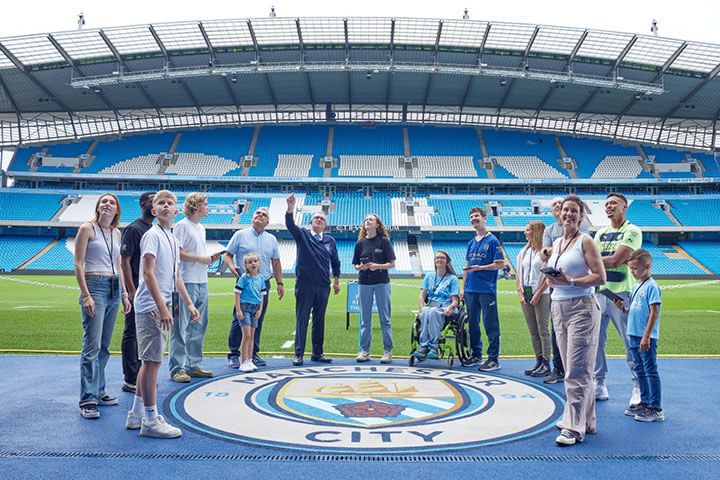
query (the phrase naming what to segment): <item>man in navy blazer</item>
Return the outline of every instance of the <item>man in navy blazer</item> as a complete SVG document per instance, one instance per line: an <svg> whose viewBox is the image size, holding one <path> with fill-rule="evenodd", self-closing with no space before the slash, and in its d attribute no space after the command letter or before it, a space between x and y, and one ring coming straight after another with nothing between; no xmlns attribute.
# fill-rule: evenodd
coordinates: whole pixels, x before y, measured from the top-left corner
<svg viewBox="0 0 720 480"><path fill-rule="evenodd" d="M332 287L335 295L340 291L339 279L340 265L335 239L324 233L327 223L327 216L322 212L316 212L312 217L310 229L299 228L294 221L296 201L295 195L291 194L287 199L287 209L285 219L286 227L295 240L297 248L295 296L296 296L296 325L294 366L302 365L305 348L308 325L311 311L313 316L312 335L312 348L311 361L329 363L333 360L323 355L324 331L324 319L330 292L330 271L332 271Z"/></svg>

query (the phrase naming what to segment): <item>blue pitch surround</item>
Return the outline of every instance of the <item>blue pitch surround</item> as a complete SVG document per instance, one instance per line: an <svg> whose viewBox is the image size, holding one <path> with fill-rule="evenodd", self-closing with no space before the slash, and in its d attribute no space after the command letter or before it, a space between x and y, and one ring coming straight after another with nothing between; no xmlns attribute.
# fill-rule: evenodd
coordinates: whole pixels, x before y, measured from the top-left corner
<svg viewBox="0 0 720 480"><path fill-rule="evenodd" d="M102 417L97 421L82 420L77 409L78 367L77 356L30 356L2 355L0 365L4 372L18 372L17 381L3 381L4 400L0 406L0 465L4 478L83 478L126 479L140 471L153 478L208 478L226 476L230 470L242 478L297 478L311 475L317 478L364 478L370 474L384 478L406 478L436 476L445 467L452 466L454 477L475 478L489 474L524 479L542 476L586 478L716 478L720 462L720 443L715 422L707 420L720 393L717 359L661 359L659 364L663 385L663 400L667 421L660 424L641 424L622 414L630 393L629 376L623 361L611 358L608 382L611 400L598 403L598 434L588 435L584 444L569 448L554 446L555 428L501 444L470 447L450 452L389 453L381 454L308 452L219 440L183 427L183 438L175 440L142 439L135 431L124 430L124 419L133 397L118 390L122 380L120 357L113 355L107 369L109 392L120 395L120 406L101 407ZM162 414L182 427L170 414L170 401L204 382L195 380L188 386L169 382L166 363L162 366L159 384ZM521 372L533 361L527 360L502 360L502 375L493 378L510 378L540 385L540 380L528 379ZM227 368L224 359L208 359L206 365L224 379L242 376ZM289 359L271 359L267 372L291 369ZM357 366L355 361L337 359L332 365L343 369ZM562 397L562 385L551 385L547 389ZM452 371L478 374L477 370L460 368ZM436 369L428 362L427 369L442 372L439 362ZM403 367L407 364L399 359L392 366ZM316 367L308 361L306 368Z"/></svg>

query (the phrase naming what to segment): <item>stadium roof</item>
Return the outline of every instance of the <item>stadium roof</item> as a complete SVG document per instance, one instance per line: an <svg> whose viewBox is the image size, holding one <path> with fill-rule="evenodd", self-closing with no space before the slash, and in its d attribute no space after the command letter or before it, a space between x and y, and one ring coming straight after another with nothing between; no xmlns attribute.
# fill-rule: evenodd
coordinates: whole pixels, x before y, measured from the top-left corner
<svg viewBox="0 0 720 480"><path fill-rule="evenodd" d="M442 123L545 130L705 150L718 147L715 136L720 109L720 46L652 36L554 26L419 18L285 18L278 17L169 23L83 30L0 39L0 145L73 139L89 136L159 129L247 123L346 121Z"/></svg>

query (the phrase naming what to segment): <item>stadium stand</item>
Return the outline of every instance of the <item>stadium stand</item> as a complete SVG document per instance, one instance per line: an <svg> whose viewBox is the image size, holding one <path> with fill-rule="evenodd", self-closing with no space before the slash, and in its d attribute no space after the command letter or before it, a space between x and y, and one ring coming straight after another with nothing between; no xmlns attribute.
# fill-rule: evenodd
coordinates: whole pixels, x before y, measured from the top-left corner
<svg viewBox="0 0 720 480"><path fill-rule="evenodd" d="M351 125L347 126L336 126L334 132L334 143L333 156L364 155L379 155L404 156L404 151L402 127L394 126L385 126L373 128L368 128Z"/></svg>
<svg viewBox="0 0 720 480"><path fill-rule="evenodd" d="M30 270L70 271L74 271L74 243L75 237L67 237L59 241L54 245L49 250L29 264L25 267Z"/></svg>
<svg viewBox="0 0 720 480"><path fill-rule="evenodd" d="M709 270L715 274L720 274L720 243L716 241L680 241L679 246Z"/></svg>
<svg viewBox="0 0 720 480"><path fill-rule="evenodd" d="M341 155L339 158L339 166L337 175L340 177L350 176L359 177L380 177L403 178L407 176L405 167L401 164L401 158L397 156L377 155Z"/></svg>
<svg viewBox="0 0 720 480"><path fill-rule="evenodd" d="M452 201L447 199L442 199L428 198L427 201L428 206L434 208L434 213L431 217L433 227L434 226L453 226L457 225L452 206Z"/></svg>
<svg viewBox="0 0 720 480"><path fill-rule="evenodd" d="M464 177L477 177L478 173L473 164L473 157L469 156L416 156L417 164L417 168L412 169L414 178L451 177L461 178Z"/></svg>
<svg viewBox="0 0 720 480"><path fill-rule="evenodd" d="M633 156L628 155L624 156L606 156L597 166L591 176L594 179L626 179L637 178L643 172L642 165L642 158L639 156Z"/></svg>
<svg viewBox="0 0 720 480"><path fill-rule="evenodd" d="M295 270L295 265L297 253L296 243L292 240L278 239L278 245L281 264L283 268L283 273L290 274L290 273L294 274Z"/></svg>
<svg viewBox="0 0 720 480"><path fill-rule="evenodd" d="M97 173L117 163L138 157L149 156L155 156L156 161L161 154L166 153L171 146L176 134L174 133L161 133L141 135L134 135L121 138L121 139L98 142L93 154L94 158L91 165L81 170L86 173Z"/></svg>
<svg viewBox="0 0 720 480"><path fill-rule="evenodd" d="M603 159L608 156L628 156L633 157L637 156L637 151L632 147L618 145L605 141L583 138L561 137L561 142L568 156L574 159L577 165L575 171L578 178L593 178L596 169Z"/></svg>
<svg viewBox="0 0 720 480"><path fill-rule="evenodd" d="M411 156L468 156L476 158L482 157L482 154L476 130L472 128L448 128L429 126L407 126L408 132Z"/></svg>
<svg viewBox="0 0 720 480"><path fill-rule="evenodd" d="M643 248L649 251L652 257L652 273L658 275L678 275L682 274L705 275L704 271L687 258L669 258L662 249L651 243L647 242L643 242Z"/></svg>
<svg viewBox="0 0 720 480"><path fill-rule="evenodd" d="M391 273L408 274L412 273L412 267L407 239L401 238L391 238L393 247L396 257L395 268L389 272Z"/></svg>
<svg viewBox="0 0 720 480"><path fill-rule="evenodd" d="M467 252L467 246L468 242L471 238L472 234L468 234L466 241L454 241L432 240L432 249L434 253L440 250L447 252L451 257L453 266L456 272L460 275L465 265L465 260Z"/></svg>
<svg viewBox="0 0 720 480"><path fill-rule="evenodd" d="M335 208L330 214L328 220L328 225L341 225L345 226L354 225L361 225L366 214L371 213L377 214L387 226L392 225L392 216L391 205L388 194L381 192L375 192L372 197L366 197L358 192L347 192L334 195L331 200L335 203Z"/></svg>
<svg viewBox="0 0 720 480"><path fill-rule="evenodd" d="M12 220L19 221L23 220L34 221L47 221L51 219L61 207L61 202L65 195L42 193L33 193L0 191L0 220Z"/></svg>
<svg viewBox="0 0 720 480"><path fill-rule="evenodd" d="M274 177L308 177L312 165L313 155L295 154L288 155L284 154L278 155L278 165L274 173Z"/></svg>
<svg viewBox="0 0 720 480"><path fill-rule="evenodd" d="M630 204L627 211L627 218L634 224L638 226L673 226L675 225L662 209L654 207L652 202L648 200L629 200Z"/></svg>
<svg viewBox="0 0 720 480"><path fill-rule="evenodd" d="M679 222L685 226L705 226L720 225L720 202L713 200L698 199L696 200L671 200L672 213Z"/></svg>
<svg viewBox="0 0 720 480"><path fill-rule="evenodd" d="M0 236L0 272L9 272L16 269L29 259L31 258L52 242L53 238L45 236L25 236L9 235L7 236Z"/></svg>
<svg viewBox="0 0 720 480"><path fill-rule="evenodd" d="M164 173L171 174L189 176L223 176L241 166L239 164L219 156L200 153L178 153L175 162L168 166Z"/></svg>
<svg viewBox="0 0 720 480"><path fill-rule="evenodd" d="M133 175L151 175L158 174L162 168L161 155L159 152L154 154L144 155L121 161L103 169L98 173L103 174L117 174L124 175L128 174Z"/></svg>
<svg viewBox="0 0 720 480"><path fill-rule="evenodd" d="M273 176L278 165L278 156L282 154L295 155L310 155L317 159L322 158L326 153L328 134L328 127L324 126L306 125L308 126L266 126L261 128L254 154L258 158L257 165L250 169L249 176Z"/></svg>
<svg viewBox="0 0 720 480"><path fill-rule="evenodd" d="M497 164L502 169L495 169L498 178L507 178L503 170L510 174L511 177L527 179L568 178L554 168L535 156L495 156L494 158Z"/></svg>
<svg viewBox="0 0 720 480"><path fill-rule="evenodd" d="M253 134L254 128L215 128L217 129L197 130L193 130L183 131L180 141L176 149L176 153L199 153L212 156L216 156L232 162L236 163L247 154Z"/></svg>

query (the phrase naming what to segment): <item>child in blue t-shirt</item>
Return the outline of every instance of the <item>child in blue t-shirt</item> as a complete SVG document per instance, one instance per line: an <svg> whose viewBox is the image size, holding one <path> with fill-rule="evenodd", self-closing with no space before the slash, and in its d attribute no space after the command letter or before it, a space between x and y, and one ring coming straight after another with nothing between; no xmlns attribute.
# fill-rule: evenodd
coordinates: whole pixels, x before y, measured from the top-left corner
<svg viewBox="0 0 720 480"><path fill-rule="evenodd" d="M243 257L245 272L237 281L235 285L235 303L234 314L242 327L241 358L241 363L239 370L245 372L250 372L257 369L252 360L253 339L267 291L265 282L259 274L260 258L257 253L249 253Z"/></svg>
<svg viewBox="0 0 720 480"><path fill-rule="evenodd" d="M664 415L661 406L661 384L657 367L657 344L659 336L659 322L661 303L661 290L651 275L652 256L646 249L637 249L632 252L628 259L629 270L638 282L631 294L629 308L624 307L622 300L616 300L615 305L628 313L628 324L627 331L630 349L640 389L641 403L630 405L625 411L626 415L633 416L635 420L646 422L664 421Z"/></svg>

